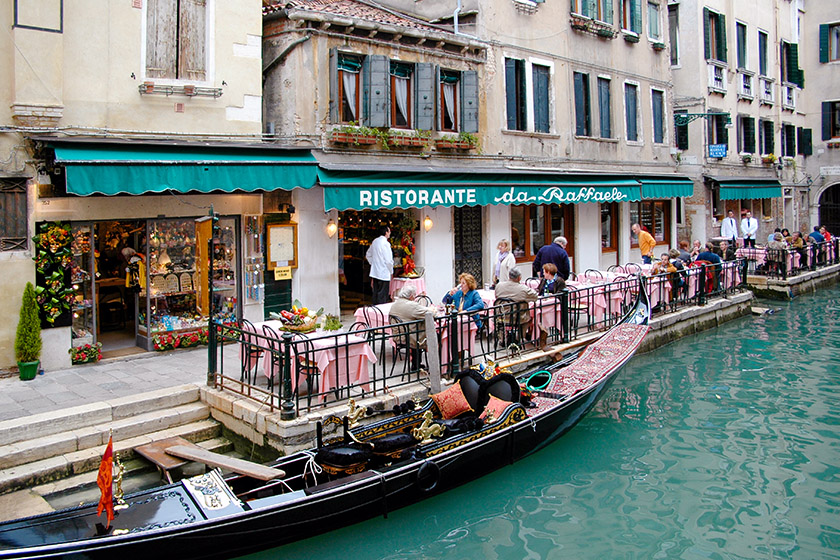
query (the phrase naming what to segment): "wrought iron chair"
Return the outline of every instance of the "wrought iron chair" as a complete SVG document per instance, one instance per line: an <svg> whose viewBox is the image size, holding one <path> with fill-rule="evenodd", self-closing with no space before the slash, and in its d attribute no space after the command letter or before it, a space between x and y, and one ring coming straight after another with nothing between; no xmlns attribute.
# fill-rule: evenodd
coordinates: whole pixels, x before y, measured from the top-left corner
<svg viewBox="0 0 840 560"><path fill-rule="evenodd" d="M536 290L539 285L540 281L540 279L536 277L529 277L524 281L525 285L526 285L531 288Z"/></svg>
<svg viewBox="0 0 840 560"><path fill-rule="evenodd" d="M615 264L617 265L612 265L607 268L607 271L619 274L625 274L626 272L625 267Z"/></svg>
<svg viewBox="0 0 840 560"><path fill-rule="evenodd" d="M594 281L603 281L603 276L602 272L596 269L587 269L584 274L585 278Z"/></svg>
<svg viewBox="0 0 840 560"><path fill-rule="evenodd" d="M517 302L507 298L498 298L495 300L494 329L495 343L496 347L508 347L512 344L522 345L522 326L521 315L523 311L527 310L527 304L524 302Z"/></svg>
<svg viewBox="0 0 840 560"><path fill-rule="evenodd" d="M420 334L418 324L407 324L397 317L389 315L389 323L391 326L392 341L394 352L392 366L390 375L392 376L398 359L402 359L404 363L403 371L403 375L410 373L412 371L420 369L422 357L426 349L426 342L425 338L420 339ZM412 330L415 335L416 342L412 342Z"/></svg>
<svg viewBox="0 0 840 560"><path fill-rule="evenodd" d="M255 377L258 370L260 361L263 356L263 349L260 344L258 333L254 325L246 319L242 319L240 323L241 334L240 347L240 357L241 367L240 382L252 383L252 375Z"/></svg>
<svg viewBox="0 0 840 560"><path fill-rule="evenodd" d="M623 266L627 274L637 274L642 272L642 269L640 265L636 263L627 263Z"/></svg>
<svg viewBox="0 0 840 560"><path fill-rule="evenodd" d="M429 306L435 305L431 298L427 295L420 295L415 298L416 302L422 304L420 305Z"/></svg>

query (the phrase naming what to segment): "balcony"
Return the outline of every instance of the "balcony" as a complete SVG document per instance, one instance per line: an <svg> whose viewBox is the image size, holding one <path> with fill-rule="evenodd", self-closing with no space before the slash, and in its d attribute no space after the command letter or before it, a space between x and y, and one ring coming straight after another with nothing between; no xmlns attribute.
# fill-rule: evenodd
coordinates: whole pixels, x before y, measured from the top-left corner
<svg viewBox="0 0 840 560"><path fill-rule="evenodd" d="M760 104L774 105L775 101L773 79L763 76L759 78L760 84Z"/></svg>
<svg viewBox="0 0 840 560"><path fill-rule="evenodd" d="M714 61L708 61L708 88L710 93L719 93L725 95L727 91L726 68L725 64Z"/></svg>
<svg viewBox="0 0 840 560"><path fill-rule="evenodd" d="M754 87L754 73L739 68L738 73L738 98L744 100L751 101L755 98Z"/></svg>
<svg viewBox="0 0 840 560"><path fill-rule="evenodd" d="M782 85L782 107L784 110L795 111L796 109L796 85Z"/></svg>

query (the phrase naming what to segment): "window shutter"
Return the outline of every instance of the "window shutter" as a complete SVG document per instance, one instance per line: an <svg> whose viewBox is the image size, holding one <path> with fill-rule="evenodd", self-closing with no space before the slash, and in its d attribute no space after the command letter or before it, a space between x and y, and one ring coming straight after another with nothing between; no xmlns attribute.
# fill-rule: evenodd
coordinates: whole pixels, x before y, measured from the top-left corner
<svg viewBox="0 0 840 560"><path fill-rule="evenodd" d="M765 136L767 144L768 150L766 153L775 153L775 144L774 125L772 121L765 121L765 129L766 133Z"/></svg>
<svg viewBox="0 0 840 560"><path fill-rule="evenodd" d="M755 119L752 117L746 117L743 119L744 131L744 151L748 153L755 153Z"/></svg>
<svg viewBox="0 0 840 560"><path fill-rule="evenodd" d="M788 63L789 80L801 88L804 88L804 71L799 67L798 60L798 44L792 43L789 47L789 65Z"/></svg>
<svg viewBox="0 0 840 560"><path fill-rule="evenodd" d="M339 105L341 100L339 99L338 74L338 49L334 47L330 49L329 56L329 122L336 123L339 121Z"/></svg>
<svg viewBox="0 0 840 560"><path fill-rule="evenodd" d="M608 23L613 23L614 19L614 11L613 0L598 0L602 2L604 7L603 20Z"/></svg>
<svg viewBox="0 0 840 560"><path fill-rule="evenodd" d="M719 132L720 143L726 145L728 150L729 138L729 131L726 127L725 116L721 116L716 119Z"/></svg>
<svg viewBox="0 0 840 560"><path fill-rule="evenodd" d="M602 138L612 138L611 132L610 91L610 81L599 77L598 82L599 104L599 114L600 134Z"/></svg>
<svg viewBox="0 0 840 560"><path fill-rule="evenodd" d="M177 4L167 0L147 0L147 26L146 49L146 78L176 78L177 20L178 22Z"/></svg>
<svg viewBox="0 0 840 560"><path fill-rule="evenodd" d="M832 102L822 102L822 140L831 140L831 129L832 107Z"/></svg>
<svg viewBox="0 0 840 560"><path fill-rule="evenodd" d="M726 26L726 20L725 15L719 13L718 18L719 26L717 32L719 60L722 62L727 62L727 49Z"/></svg>
<svg viewBox="0 0 840 560"><path fill-rule="evenodd" d="M205 48L206 36L206 0L180 0L181 10L180 14L178 74L179 79L203 81L206 79L206 52Z"/></svg>
<svg viewBox="0 0 840 560"><path fill-rule="evenodd" d="M534 85L533 98L535 131L546 133L550 132L549 106L549 69L543 66L534 65L532 69Z"/></svg>
<svg viewBox="0 0 840 560"><path fill-rule="evenodd" d="M386 55L370 55L365 58L363 65L363 85L365 109L363 113L365 117L364 125L372 127L389 127L390 113L389 109L390 97L390 80L389 76L390 62Z"/></svg>
<svg viewBox="0 0 840 560"><path fill-rule="evenodd" d="M474 133L478 133L478 113L479 107L477 71L462 71L461 76L460 85L461 89L460 93L461 101L461 126L460 130L464 132Z"/></svg>
<svg viewBox="0 0 840 560"><path fill-rule="evenodd" d="M577 136L584 136L586 131L585 123L584 104L584 98L583 75L579 73L574 73L574 84L575 106L575 119L576 127L575 131Z"/></svg>
<svg viewBox="0 0 840 560"><path fill-rule="evenodd" d="M819 24L819 61L822 63L829 63L829 24Z"/></svg>
<svg viewBox="0 0 840 560"><path fill-rule="evenodd" d="M587 12L586 15L596 20L598 14L598 10L597 5L598 0L586 0L586 8Z"/></svg>
<svg viewBox="0 0 840 560"><path fill-rule="evenodd" d="M808 128L802 128L800 137L798 141L799 147L799 153L806 156L809 156L813 154L812 136L812 129Z"/></svg>
<svg viewBox="0 0 840 560"><path fill-rule="evenodd" d="M675 129L676 147L680 150L686 150L689 148L688 127L687 125L675 125ZM676 116L676 114L687 113L687 110L679 110L674 112Z"/></svg>
<svg viewBox="0 0 840 560"><path fill-rule="evenodd" d="M433 64L427 63L418 63L415 65L414 82L414 107L415 111L414 120L416 127L420 130L434 130L435 99L434 72Z"/></svg>
<svg viewBox="0 0 840 560"><path fill-rule="evenodd" d="M505 58L505 76L506 96L507 130L516 130L517 119L516 78L516 63L515 59Z"/></svg>
<svg viewBox="0 0 840 560"><path fill-rule="evenodd" d="M709 9L704 7L703 10L704 41L704 55L707 60L711 58L711 29L710 14Z"/></svg>
<svg viewBox="0 0 840 560"><path fill-rule="evenodd" d="M632 86L625 86L625 93L626 118L627 128L627 140L632 141L638 141L637 113L638 108L637 101L636 88Z"/></svg>
<svg viewBox="0 0 840 560"><path fill-rule="evenodd" d="M444 110L441 89L441 83L440 66L434 66L434 81L433 86L435 90L436 98L436 127L437 131L442 129L443 118L442 114Z"/></svg>
<svg viewBox="0 0 840 560"><path fill-rule="evenodd" d="M632 0L631 28L631 30L637 33L641 33L642 28L641 21L641 0Z"/></svg>
<svg viewBox="0 0 840 560"><path fill-rule="evenodd" d="M653 139L654 143L661 143L664 141L663 118L663 96L661 92L653 91L652 94L652 110L654 130L653 131Z"/></svg>

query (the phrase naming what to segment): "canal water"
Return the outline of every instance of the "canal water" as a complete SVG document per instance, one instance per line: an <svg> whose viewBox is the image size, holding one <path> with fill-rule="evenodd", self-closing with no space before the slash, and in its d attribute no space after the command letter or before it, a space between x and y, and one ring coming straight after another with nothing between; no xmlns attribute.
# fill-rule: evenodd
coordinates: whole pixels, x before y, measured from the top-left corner
<svg viewBox="0 0 840 560"><path fill-rule="evenodd" d="M739 319L714 330L688 337L632 360L594 411L561 440L520 462L447 493L389 515L247 558L320 559L626 559L788 559L840 558L840 298L840 288L833 288L786 303L773 302L776 313Z"/></svg>

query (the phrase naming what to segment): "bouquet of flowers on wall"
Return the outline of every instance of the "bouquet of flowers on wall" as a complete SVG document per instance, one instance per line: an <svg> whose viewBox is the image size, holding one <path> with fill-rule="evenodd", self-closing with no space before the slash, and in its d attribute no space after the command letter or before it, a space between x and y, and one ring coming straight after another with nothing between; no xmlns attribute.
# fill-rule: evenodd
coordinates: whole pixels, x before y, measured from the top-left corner
<svg viewBox="0 0 840 560"><path fill-rule="evenodd" d="M102 344L98 342L95 344L85 344L82 346L70 348L69 351L71 355L71 362L74 364L97 362L102 358L102 354L101 350Z"/></svg>
<svg viewBox="0 0 840 560"><path fill-rule="evenodd" d="M406 233L403 237L400 243L400 247L403 252L402 264L404 276L411 276L415 274L415 263L413 257L415 250L413 239L409 233Z"/></svg>
<svg viewBox="0 0 840 560"><path fill-rule="evenodd" d="M51 325L65 312L69 310L72 303L72 298L68 296L67 276L66 272L71 268L73 263L72 252L70 247L73 237L68 226L61 222L48 222L40 225L38 234L33 237L35 244L35 254L33 258L36 264L37 280L36 291L42 317Z"/></svg>

